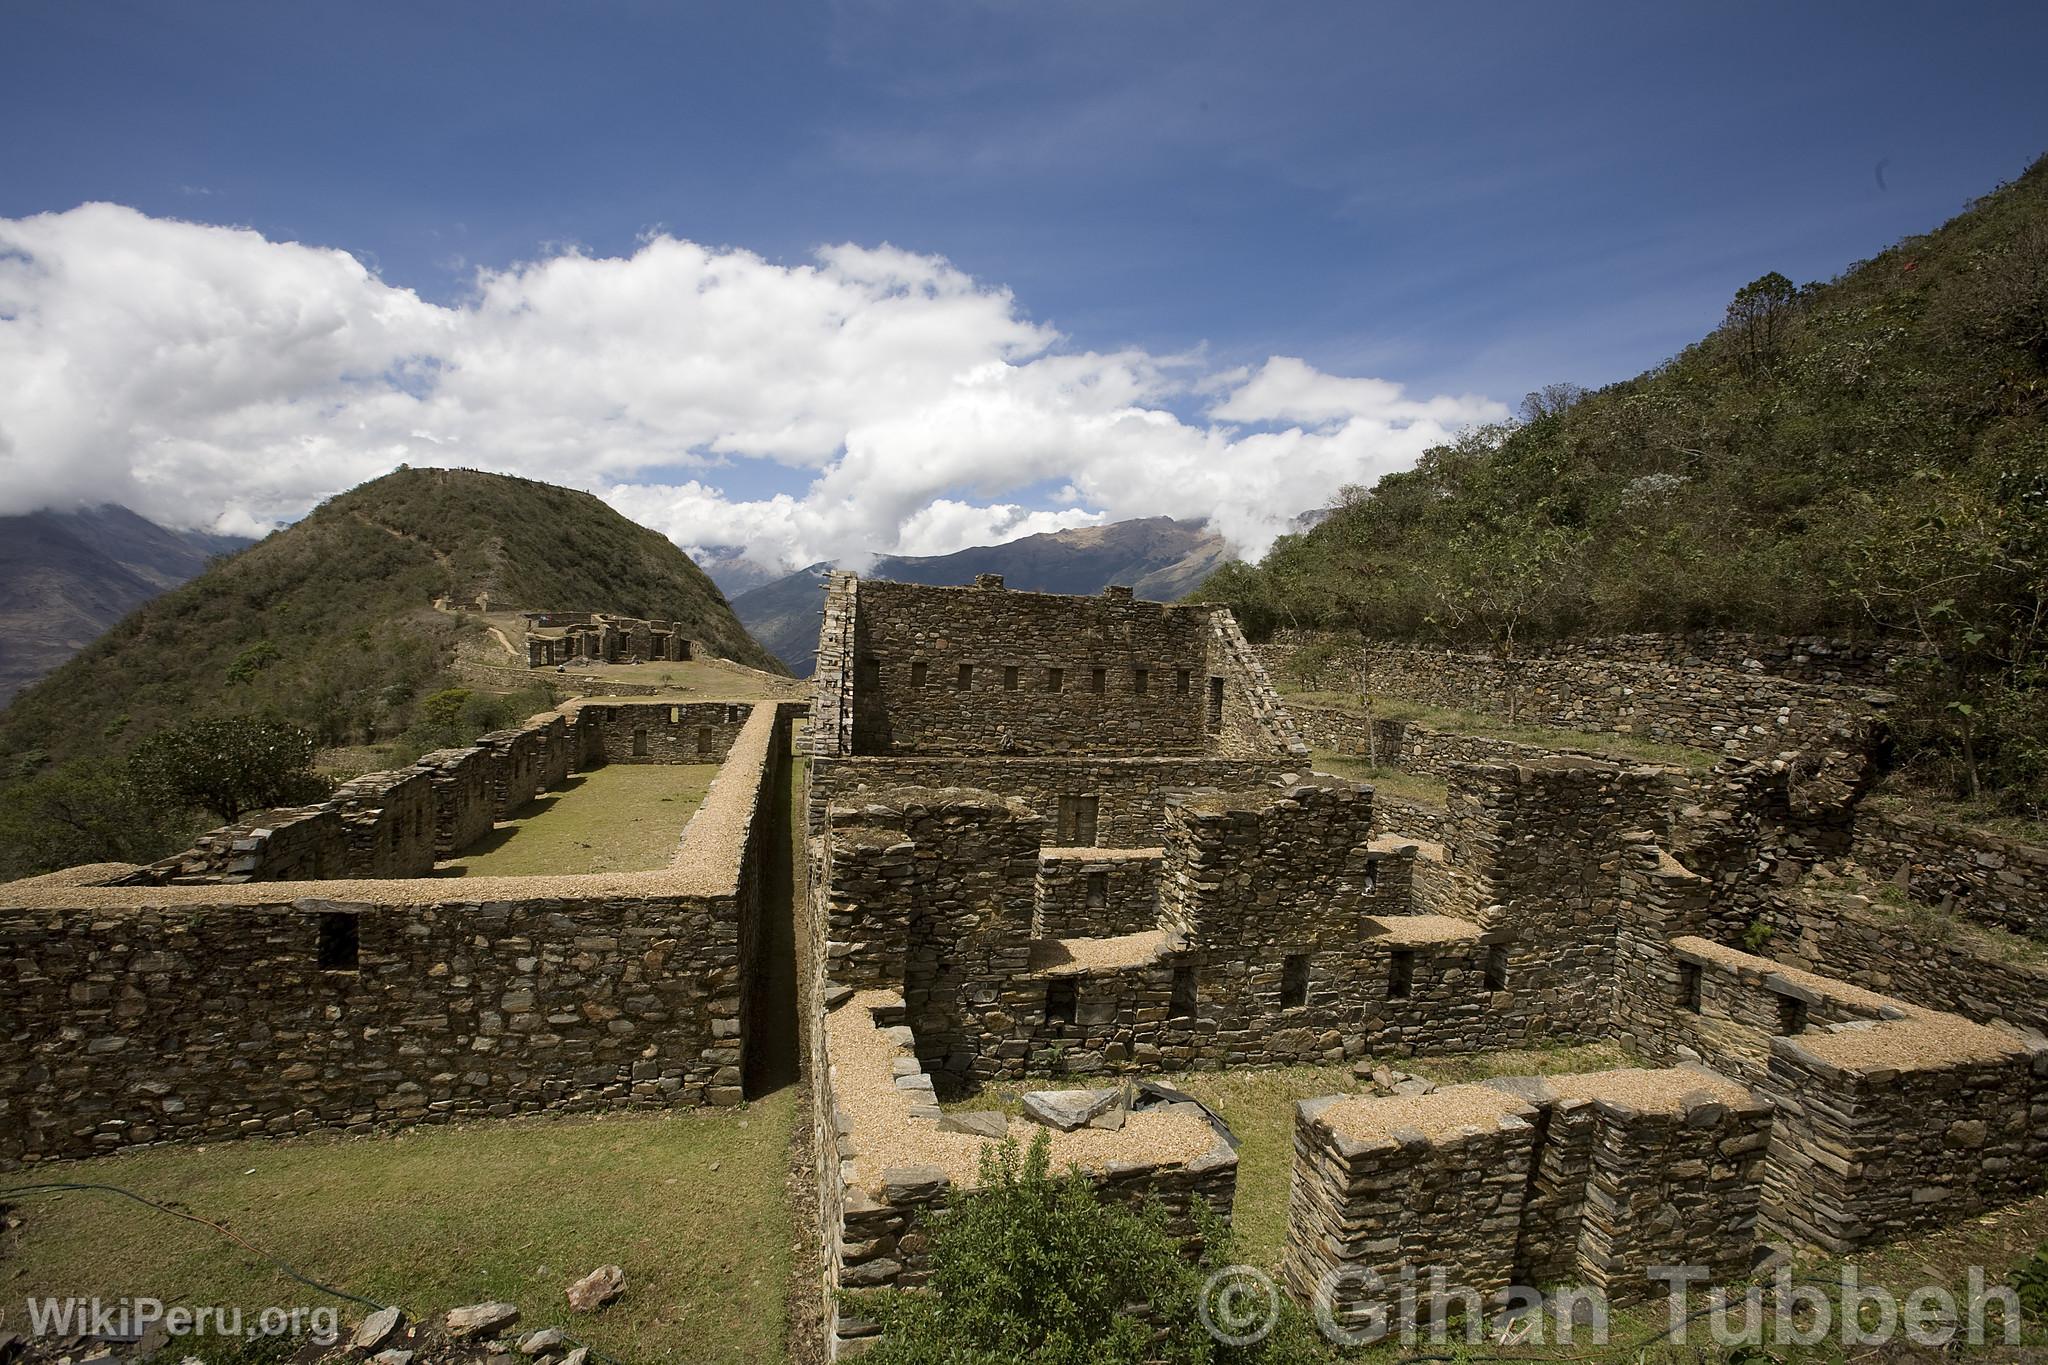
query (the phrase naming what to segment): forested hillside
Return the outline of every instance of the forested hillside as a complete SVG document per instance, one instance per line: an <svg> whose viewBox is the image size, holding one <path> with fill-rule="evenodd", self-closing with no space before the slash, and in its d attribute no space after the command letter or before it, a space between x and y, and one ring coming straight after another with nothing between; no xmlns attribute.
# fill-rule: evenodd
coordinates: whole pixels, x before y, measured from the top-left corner
<svg viewBox="0 0 2048 1365"><path fill-rule="evenodd" d="M1740 290L1719 329L1650 372L1591 394L1562 383L1528 397L1520 423L1474 431L1368 490L1350 490L1337 512L1305 535L1283 539L1260 564L1224 567L1196 596L1229 603L1254 633L1289 624L1353 630L1380 637L1483 643L1509 654L1530 640L1579 634L1714 627L1900 637L1926 649L1926 664L1901 677L1897 728L1903 759L1926 780L1966 793L1995 790L2008 804L2037 812L2048 784L2048 693L2042 689L2042 632L2048 613L2048 158L1932 233L1904 241L1828 283L1800 286L1771 273Z"/></svg>

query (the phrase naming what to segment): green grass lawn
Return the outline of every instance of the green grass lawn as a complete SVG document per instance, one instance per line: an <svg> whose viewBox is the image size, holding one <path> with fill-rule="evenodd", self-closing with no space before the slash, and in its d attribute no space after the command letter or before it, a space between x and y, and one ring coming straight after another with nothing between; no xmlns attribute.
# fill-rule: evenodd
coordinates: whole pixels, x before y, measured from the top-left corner
<svg viewBox="0 0 2048 1365"><path fill-rule="evenodd" d="M1547 748L1572 748L1610 756L1701 771L1712 767L1722 757L1718 753L1612 732L1593 732L1528 722L1512 723L1499 716L1459 709L1438 707L1392 698L1372 698L1369 703L1356 692L1297 692L1286 694L1283 700L1369 713L1378 718L1411 721L1438 730Z"/></svg>
<svg viewBox="0 0 2048 1365"><path fill-rule="evenodd" d="M518 1303L524 1326L559 1325L604 1352L631 1362L781 1361L792 1237L784 1180L797 1091L786 1088L738 1110L519 1120L417 1129L393 1136L228 1142L45 1165L0 1177L0 1189L33 1182L110 1182L220 1224L316 1280L421 1315L489 1299ZM217 1233L111 1196L76 1192L5 1200L21 1221L0 1261L0 1304L13 1327L27 1295L145 1295L190 1306L330 1306L336 1301L296 1283ZM569 1313L563 1291L575 1279L606 1262L621 1265L629 1277L623 1298L594 1317ZM345 1324L366 1310L341 1304Z"/></svg>
<svg viewBox="0 0 2048 1365"><path fill-rule="evenodd" d="M563 786L535 798L466 852L440 865L439 875L563 875L654 870L668 865L686 824L699 807L720 765L614 764L570 777Z"/></svg>

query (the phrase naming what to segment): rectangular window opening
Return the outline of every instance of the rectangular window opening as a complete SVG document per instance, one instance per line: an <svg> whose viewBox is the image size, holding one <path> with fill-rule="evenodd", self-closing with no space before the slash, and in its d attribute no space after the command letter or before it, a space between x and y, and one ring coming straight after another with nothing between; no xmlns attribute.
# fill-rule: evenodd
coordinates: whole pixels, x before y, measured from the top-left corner
<svg viewBox="0 0 2048 1365"><path fill-rule="evenodd" d="M1108 886L1108 872L1092 872L1087 874L1085 903L1088 908L1097 909L1106 907Z"/></svg>
<svg viewBox="0 0 2048 1365"><path fill-rule="evenodd" d="M857 661L856 672L856 681L863 686L873 686L879 684L880 668L878 657L864 656Z"/></svg>
<svg viewBox="0 0 2048 1365"><path fill-rule="evenodd" d="M1307 1002L1309 957L1304 954L1295 954L1284 957L1281 990L1281 1007L1285 1009L1303 1007Z"/></svg>
<svg viewBox="0 0 2048 1365"><path fill-rule="evenodd" d="M714 752L715 746L715 740L712 728L708 726L699 726L697 733L697 747L699 756L708 755Z"/></svg>
<svg viewBox="0 0 2048 1365"><path fill-rule="evenodd" d="M1102 694L1106 692L1107 668L1093 668L1091 672L1091 691L1096 694Z"/></svg>
<svg viewBox="0 0 2048 1365"><path fill-rule="evenodd" d="M1415 955L1413 949L1397 949L1392 952L1390 961L1388 994L1390 998L1408 998L1412 993L1414 975Z"/></svg>
<svg viewBox="0 0 2048 1365"><path fill-rule="evenodd" d="M1184 668L1175 670L1175 692L1180 695L1186 695L1190 692L1191 680L1191 674L1190 670Z"/></svg>
<svg viewBox="0 0 2048 1365"><path fill-rule="evenodd" d="M1508 966L1508 953L1506 944L1495 944L1488 947L1483 964L1484 988L1491 993L1506 989Z"/></svg>
<svg viewBox="0 0 2048 1365"><path fill-rule="evenodd" d="M1072 978L1060 978L1048 982L1046 987L1045 1014L1048 1023L1072 1024L1076 1022L1078 999L1077 982Z"/></svg>
<svg viewBox="0 0 2048 1365"><path fill-rule="evenodd" d="M648 730L644 727L636 727L632 732L632 754L637 757L644 757L649 755L649 743Z"/></svg>
<svg viewBox="0 0 2048 1365"><path fill-rule="evenodd" d="M1779 994L1777 1002L1779 1033L1787 1036L1798 1035L1806 1029L1808 1020L1808 1003L1793 995Z"/></svg>
<svg viewBox="0 0 2048 1365"><path fill-rule="evenodd" d="M1198 977L1197 968L1191 964L1175 966L1172 979L1169 1015L1175 1018L1186 1018L1196 1015L1198 998Z"/></svg>
<svg viewBox="0 0 2048 1365"><path fill-rule="evenodd" d="M324 912L319 915L317 958L321 970L353 972L359 970L359 941L357 916L351 913L339 912Z"/></svg>
<svg viewBox="0 0 2048 1365"><path fill-rule="evenodd" d="M1020 670L1018 666L1005 666L1003 670L1003 686L1005 690L1013 691L1018 690Z"/></svg>
<svg viewBox="0 0 2048 1365"><path fill-rule="evenodd" d="M1695 1014L1701 1013L1703 993L1703 970L1701 964L1690 962L1681 962L1679 966L1679 998L1684 1009Z"/></svg>
<svg viewBox="0 0 2048 1365"><path fill-rule="evenodd" d="M1056 833L1061 847L1089 847L1096 845L1098 832L1099 798L1094 795L1061 795L1059 799Z"/></svg>
<svg viewBox="0 0 2048 1365"><path fill-rule="evenodd" d="M928 664L924 661L913 661L911 668L911 686L915 688L924 688L928 686Z"/></svg>
<svg viewBox="0 0 2048 1365"><path fill-rule="evenodd" d="M1045 690L1050 693L1057 693L1063 691L1064 681L1064 669L1053 667L1045 669Z"/></svg>
<svg viewBox="0 0 2048 1365"><path fill-rule="evenodd" d="M1150 670L1136 667L1133 671L1133 690L1135 694L1144 695L1149 692Z"/></svg>
<svg viewBox="0 0 2048 1365"><path fill-rule="evenodd" d="M1222 727L1225 687L1225 680L1221 677L1211 677L1209 681L1207 725L1211 732L1219 731Z"/></svg>
<svg viewBox="0 0 2048 1365"><path fill-rule="evenodd" d="M957 666L956 685L959 690L968 690L972 687L974 670L973 665L964 663Z"/></svg>

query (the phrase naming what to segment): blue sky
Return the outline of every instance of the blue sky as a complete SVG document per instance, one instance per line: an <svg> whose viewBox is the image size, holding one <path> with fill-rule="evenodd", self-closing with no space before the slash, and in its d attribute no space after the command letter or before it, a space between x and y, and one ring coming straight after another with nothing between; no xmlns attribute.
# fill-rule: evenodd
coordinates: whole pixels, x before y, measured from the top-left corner
<svg viewBox="0 0 2048 1365"><path fill-rule="evenodd" d="M1322 376L1388 379L1413 395L1477 395L1511 407L1525 390L1557 379L1597 385L1647 368L1714 325L1734 288L1767 270L1823 278L1905 234L1932 227L2048 149L2048 7L2037 5L1375 5L846 3L829 4L9 5L0 65L0 219L20 220L108 200L148 217L251 228L267 242L338 248L429 305L461 310L477 296L477 273L575 251L628 259L651 232L799 268L841 242L943 258L980 289L1008 290L1011 320L1058 329L1046 353L1139 352L1215 377L1292 356ZM589 469L586 484L664 485L701 476L728 503L806 495L835 457L698 441L672 461ZM957 477L920 495L1053 507L1066 478L1043 463L1021 469L1013 488ZM1197 425L1214 390L1182 371L1144 403ZM1143 491L1118 501L1079 475L1077 506L1117 515L1146 510ZM1238 431L1283 431L1299 415L1243 405ZM15 449L42 415L16 416ZM160 413L127 438L162 437Z"/></svg>

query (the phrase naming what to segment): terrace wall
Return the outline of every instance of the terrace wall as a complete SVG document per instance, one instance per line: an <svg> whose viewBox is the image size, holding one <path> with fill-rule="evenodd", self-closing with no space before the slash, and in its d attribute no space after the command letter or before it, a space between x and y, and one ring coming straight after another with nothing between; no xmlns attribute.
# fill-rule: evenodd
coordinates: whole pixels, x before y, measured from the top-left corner
<svg viewBox="0 0 2048 1365"><path fill-rule="evenodd" d="M1856 810L1852 851L1856 860L1880 878L1895 880L1914 899L1998 929L2048 939L2048 847L1901 812L1865 805Z"/></svg>

